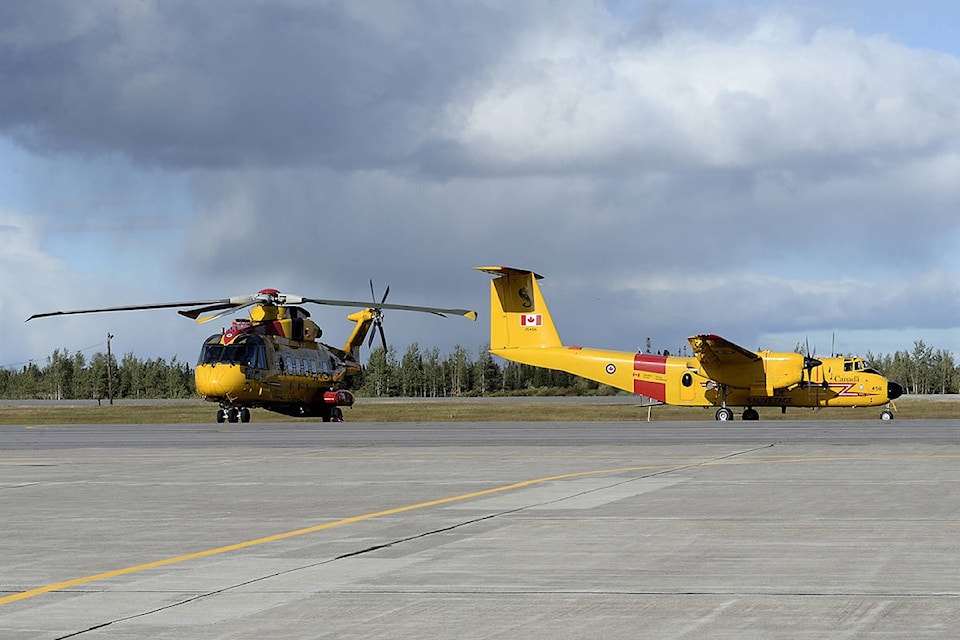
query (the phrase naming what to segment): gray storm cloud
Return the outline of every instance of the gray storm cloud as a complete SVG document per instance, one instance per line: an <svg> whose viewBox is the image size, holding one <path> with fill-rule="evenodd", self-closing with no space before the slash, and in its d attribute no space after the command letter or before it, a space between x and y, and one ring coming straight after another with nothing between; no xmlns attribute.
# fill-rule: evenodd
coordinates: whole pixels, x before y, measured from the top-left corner
<svg viewBox="0 0 960 640"><path fill-rule="evenodd" d="M186 274L213 274L230 296L268 278L305 293L352 297L369 276L410 283L412 301L461 300L465 290L485 305L485 281L468 268L489 262L531 267L568 286L612 302L585 305L558 300L577 339L588 343L598 313L608 320L607 347L656 331L673 338L712 327L747 334L837 326L955 326L958 308L942 294L956 290L960 159L960 59L769 8L690 19L660 2L629 20L598 3L296 2L118 2L0 4L0 134L34 155L74 158L124 157L136 171L183 175L190 187L193 222L171 268Z"/></svg>

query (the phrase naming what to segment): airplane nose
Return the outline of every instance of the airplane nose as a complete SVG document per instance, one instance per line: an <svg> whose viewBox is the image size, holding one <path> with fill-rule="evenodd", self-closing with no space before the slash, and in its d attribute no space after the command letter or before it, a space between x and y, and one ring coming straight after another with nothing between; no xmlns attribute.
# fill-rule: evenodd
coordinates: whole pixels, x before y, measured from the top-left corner
<svg viewBox="0 0 960 640"><path fill-rule="evenodd" d="M887 395L890 400L893 400L900 397L903 393L903 387L899 384L895 382L889 381L888 384L888 391Z"/></svg>

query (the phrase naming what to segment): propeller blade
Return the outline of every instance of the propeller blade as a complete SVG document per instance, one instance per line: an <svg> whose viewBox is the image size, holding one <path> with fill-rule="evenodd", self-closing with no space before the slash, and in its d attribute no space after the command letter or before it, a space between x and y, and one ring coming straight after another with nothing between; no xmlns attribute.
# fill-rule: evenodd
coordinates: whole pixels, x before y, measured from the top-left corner
<svg viewBox="0 0 960 640"><path fill-rule="evenodd" d="M382 323L378 323L377 327L381 340L382 346L386 354L387 351L387 343L385 339L384 331L383 330Z"/></svg>
<svg viewBox="0 0 960 640"><path fill-rule="evenodd" d="M369 283L370 285L371 299L376 306L376 297L375 293L372 279L370 279ZM388 285L381 299L380 304L382 305L385 301L390 291L389 285Z"/></svg>

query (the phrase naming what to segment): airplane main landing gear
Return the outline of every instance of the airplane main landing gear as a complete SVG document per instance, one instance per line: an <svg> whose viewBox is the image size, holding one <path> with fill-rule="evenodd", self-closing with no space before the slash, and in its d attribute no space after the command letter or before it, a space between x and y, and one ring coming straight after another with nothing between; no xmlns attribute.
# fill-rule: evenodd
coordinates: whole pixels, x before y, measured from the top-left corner
<svg viewBox="0 0 960 640"><path fill-rule="evenodd" d="M893 419L893 413L890 408L886 408L882 411L880 416L881 420L888 421Z"/></svg>
<svg viewBox="0 0 960 640"><path fill-rule="evenodd" d="M733 410L727 407L726 402L727 392L726 385L719 385L721 397L721 408L718 409L715 416L717 421L732 421L735 417Z"/></svg>

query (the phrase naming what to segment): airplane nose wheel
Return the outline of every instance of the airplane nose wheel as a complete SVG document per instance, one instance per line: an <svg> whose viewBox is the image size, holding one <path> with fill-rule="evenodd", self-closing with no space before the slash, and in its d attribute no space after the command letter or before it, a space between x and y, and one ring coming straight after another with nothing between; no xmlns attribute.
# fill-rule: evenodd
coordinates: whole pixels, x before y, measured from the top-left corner
<svg viewBox="0 0 960 640"><path fill-rule="evenodd" d="M733 421L735 416L733 410L727 407L723 407L718 409L716 413L716 421Z"/></svg>

